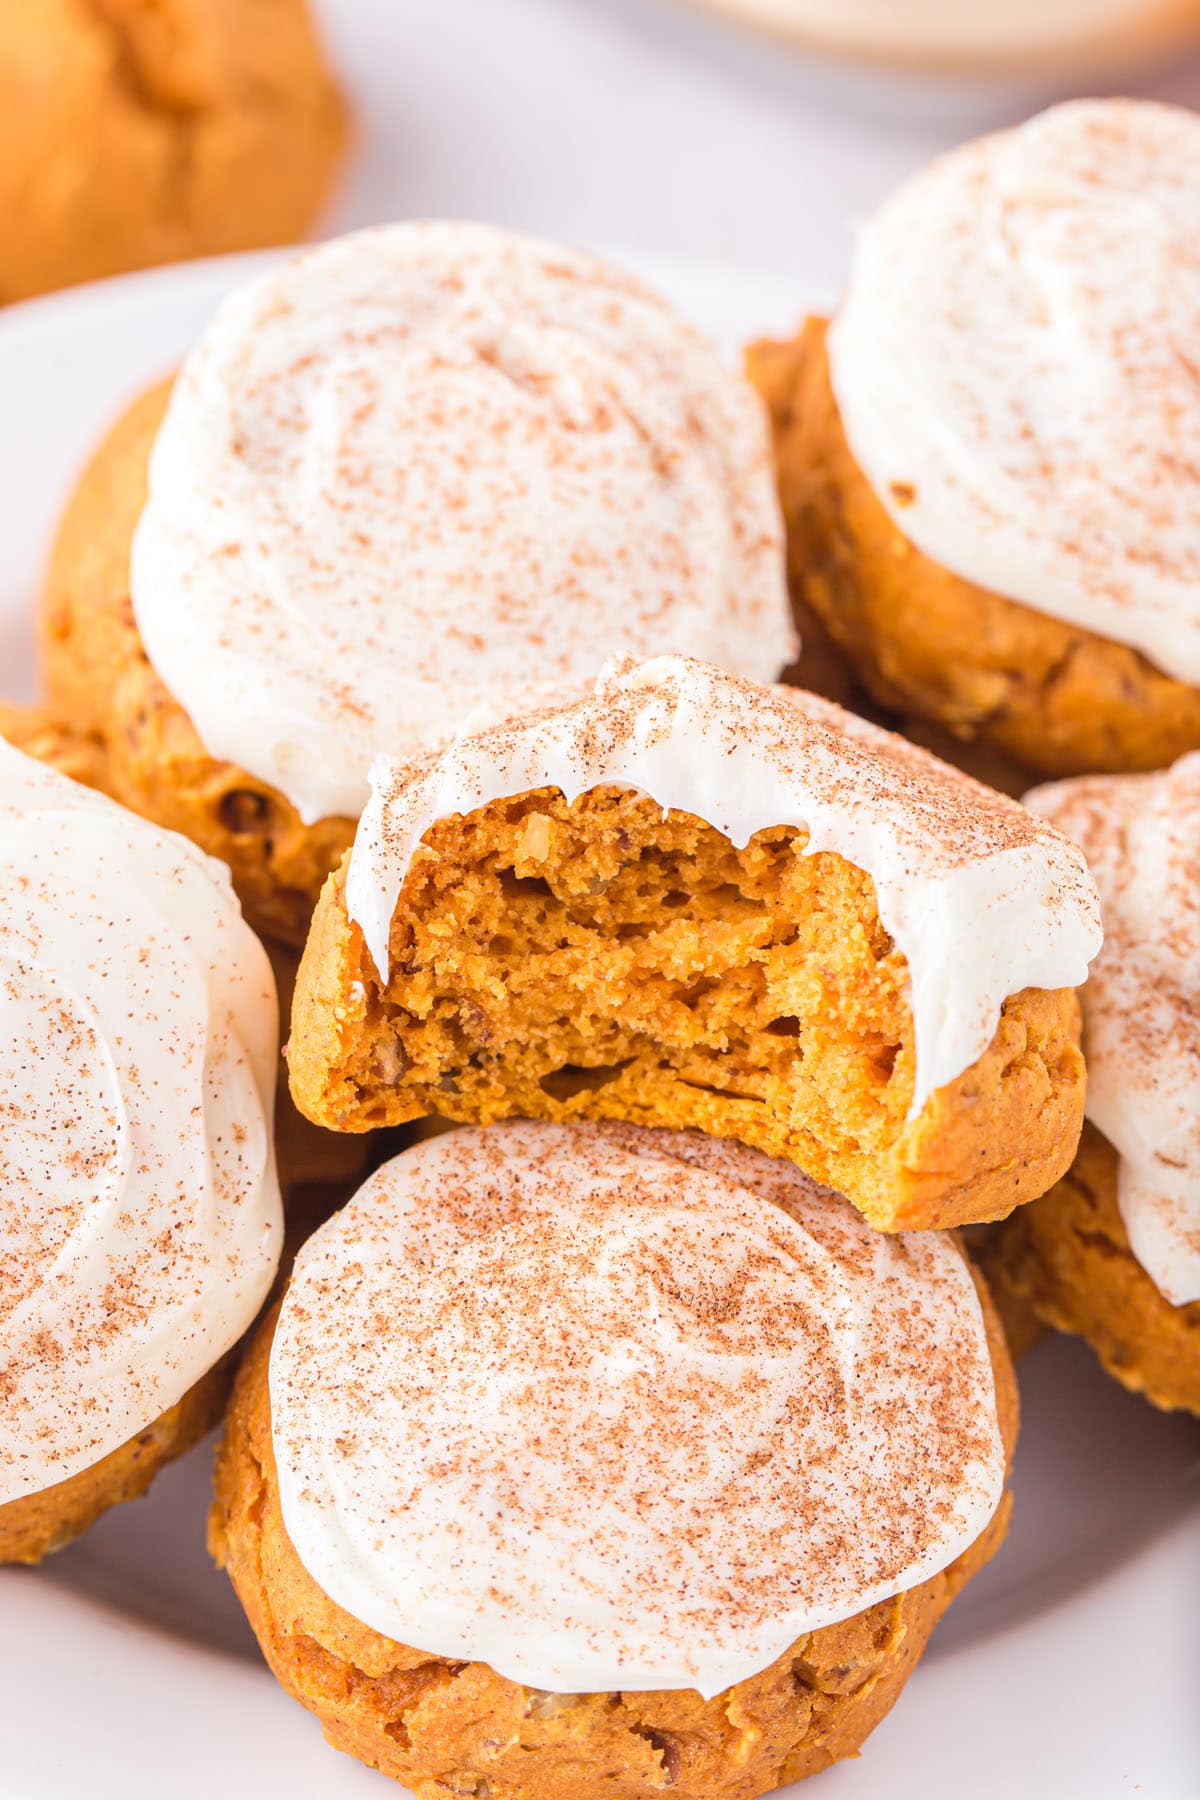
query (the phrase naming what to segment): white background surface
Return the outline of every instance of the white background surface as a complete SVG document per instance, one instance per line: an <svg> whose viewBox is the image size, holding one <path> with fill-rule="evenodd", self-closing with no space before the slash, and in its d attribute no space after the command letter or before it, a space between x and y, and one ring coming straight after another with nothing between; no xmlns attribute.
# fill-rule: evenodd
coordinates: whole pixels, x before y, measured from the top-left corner
<svg viewBox="0 0 1200 1800"><path fill-rule="evenodd" d="M614 244L801 275L836 288L844 275L854 220L869 212L908 171L958 139L1015 120L1057 95L1034 83L948 81L882 74L809 59L674 0L316 0L361 113L360 158L333 217L334 228L396 216L442 214L483 218L578 242ZM1133 72L1115 88L1200 105L1200 56L1176 56L1168 66Z"/></svg>
<svg viewBox="0 0 1200 1800"><path fill-rule="evenodd" d="M947 88L834 73L655 0L324 0L330 36L360 117L358 159L329 228L408 214L470 214L583 242L628 244L784 272L794 283L678 275L679 298L732 337L784 326L807 292L836 289L846 266L852 223L937 147L1033 108L1045 97L1028 87ZM1163 1418L1106 1381L1081 1347L1057 1340L1038 1349L1021 1373L1026 1422L1017 1464L1015 1529L1004 1551L952 1611L908 1690L863 1755L799 1791L818 1800L1195 1800L1200 1793L1200 1439L1193 1421ZM0 1570L0 1800L274 1800L378 1800L399 1791L322 1747L317 1726L282 1696L262 1668L228 1586L202 1551L209 1459L203 1449L164 1475L150 1500L118 1511L38 1574ZM0 687L12 692L27 679L28 605L50 522L74 464L129 389L168 366L227 277L198 269L0 314L0 486L7 512L0 538ZM1200 102L1200 61L1139 82L1140 90Z"/></svg>

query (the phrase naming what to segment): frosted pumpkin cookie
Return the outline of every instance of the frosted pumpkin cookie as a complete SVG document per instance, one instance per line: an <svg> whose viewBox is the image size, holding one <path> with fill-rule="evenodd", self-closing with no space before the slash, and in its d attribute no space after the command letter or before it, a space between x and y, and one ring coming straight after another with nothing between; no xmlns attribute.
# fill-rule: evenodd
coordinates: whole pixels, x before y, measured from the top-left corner
<svg viewBox="0 0 1200 1800"><path fill-rule="evenodd" d="M0 8L0 303L151 264L286 242L305 234L327 195L346 141L345 113L302 0L36 0L36 5L14 0Z"/></svg>
<svg viewBox="0 0 1200 1800"><path fill-rule="evenodd" d="M766 422L757 396L712 345L634 277L580 253L470 224L404 224L330 243L249 285L226 302L174 384L142 397L101 448L71 502L54 553L44 605L44 663L53 703L107 738L120 798L228 861L251 920L267 931L301 943L320 883L350 841L372 753L417 754L479 707L501 716L596 675L607 656L687 649L752 676L772 680L795 652Z"/></svg>
<svg viewBox="0 0 1200 1800"><path fill-rule="evenodd" d="M1046 775L1159 768L1200 744L1200 397L1191 360L1200 328L1200 118L1177 108L1118 100L1074 102L952 152L912 179L862 231L845 299L831 326L811 318L793 343L757 346L749 368L772 405L781 491L797 587L884 706L924 714L965 739L979 739Z"/></svg>
<svg viewBox="0 0 1200 1800"><path fill-rule="evenodd" d="M281 1211L270 1130L277 1037L276 995L266 954L242 919L225 870L182 840L126 813L106 799L0 742L0 842L6 874L0 893L0 1145L5 1194L0 1226L0 1561L35 1561L83 1531L105 1508L144 1491L161 1465L187 1448L217 1422L228 1387L230 1351L254 1318L270 1286L281 1249Z"/></svg>
<svg viewBox="0 0 1200 1800"><path fill-rule="evenodd" d="M888 1229L1000 1217L1048 1187L1069 1164L1081 1126L1084 1076L1074 991L1100 938L1095 892L1078 850L1050 826L912 746L808 693L752 684L706 664L675 657L613 667L584 698L472 732L409 764L380 760L352 854L324 888L297 980L288 1053L292 1094L306 1116L335 1129L361 1131L435 1112L458 1119L606 1117L699 1128L792 1158Z"/></svg>
<svg viewBox="0 0 1200 1800"><path fill-rule="evenodd" d="M274 1124L276 1164L288 1211L289 1229L300 1229L302 1220L323 1218L363 1176L369 1163L367 1146L312 1124L295 1110L281 1067L275 1085ZM107 753L97 734L80 732L39 708L0 703L0 738L59 772L102 792L111 793ZM275 943L266 946L278 996L278 1017L288 1019L299 960L295 952Z"/></svg>
<svg viewBox="0 0 1200 1800"><path fill-rule="evenodd" d="M449 1791L504 1800L735 1796L745 1800L852 1755L895 1700L945 1605L999 1544L1007 1524L1006 1467L1016 1429L1015 1387L1001 1332L951 1236L884 1237L790 1165L712 1138L613 1125L521 1124L449 1133L391 1160L303 1247L279 1309L261 1328L240 1373L218 1462L210 1537L277 1677L320 1721L330 1742L431 1800Z"/></svg>
<svg viewBox="0 0 1200 1800"><path fill-rule="evenodd" d="M1083 1336L1115 1378L1160 1406L1200 1413L1200 754L1191 754L1164 774L1084 779L1033 790L1027 804L1070 834L1085 851L1101 892L1106 939L1082 993L1088 1071L1087 1125L1074 1165L1052 1191L988 1239L987 1262L998 1284L1032 1308L1045 1323Z"/></svg>

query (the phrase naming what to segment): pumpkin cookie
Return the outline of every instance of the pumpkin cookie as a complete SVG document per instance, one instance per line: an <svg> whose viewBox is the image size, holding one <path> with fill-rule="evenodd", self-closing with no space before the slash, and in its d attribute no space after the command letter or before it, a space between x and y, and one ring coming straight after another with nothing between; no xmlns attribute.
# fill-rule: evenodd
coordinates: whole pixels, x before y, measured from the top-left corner
<svg viewBox="0 0 1200 1800"><path fill-rule="evenodd" d="M113 1450L64 1480L0 1503L0 1565L12 1563L35 1564L74 1541L113 1506L145 1496L160 1469L192 1449L222 1420L235 1371L232 1358L225 1358L188 1388L181 1399Z"/></svg>
<svg viewBox="0 0 1200 1800"><path fill-rule="evenodd" d="M1002 1319L1016 1321L1015 1356L1029 1340L1029 1315L1047 1327L1083 1337L1112 1377L1164 1410L1184 1410L1200 1416L1200 1301L1174 1305L1161 1293L1133 1253L1118 1201L1118 1155L1092 1124L1086 1124L1072 1169L1049 1193L999 1227L980 1229L980 1242L972 1247L984 1268Z"/></svg>
<svg viewBox="0 0 1200 1800"><path fill-rule="evenodd" d="M281 243L304 235L325 200L346 144L346 114L322 56L304 0L39 0L33 3L0 7L0 303L151 264Z"/></svg>
<svg viewBox="0 0 1200 1800"><path fill-rule="evenodd" d="M303 1248L281 1305L262 1327L241 1369L220 1453L210 1534L277 1679L319 1719L330 1743L432 1800L448 1792L509 1800L636 1800L665 1789L683 1800L748 1799L853 1755L894 1702L947 1603L999 1545L1007 1523L1006 1470L1016 1429L1016 1391L1000 1328L952 1238L884 1238L791 1166L709 1138L628 1127L519 1124L443 1135L391 1161ZM905 1431L888 1427L900 1403Z"/></svg>
<svg viewBox="0 0 1200 1800"><path fill-rule="evenodd" d="M274 1129L276 1164L291 1224L294 1218L322 1219L364 1175L368 1164L367 1146L306 1121L292 1103L284 1071L280 1065L275 1086ZM0 702L0 738L72 779L111 796L113 787L105 745L95 733L82 733L40 708L16 706ZM296 953L276 943L266 945L277 992L279 1018L289 1018L298 964Z"/></svg>
<svg viewBox="0 0 1200 1800"><path fill-rule="evenodd" d="M101 792L108 792L107 759L102 739L95 732L81 732L38 707L25 707L0 701L0 737L30 757L49 764L71 779Z"/></svg>
<svg viewBox="0 0 1200 1800"><path fill-rule="evenodd" d="M1075 1164L1051 1192L990 1237L984 1253L998 1287L1031 1307L1046 1324L1083 1336L1116 1379L1161 1407L1200 1412L1200 852L1200 754L1191 754L1166 773L1136 777L1083 779L1033 791L1028 804L1072 835L1085 851L1101 892L1106 939L1082 993L1089 1074L1086 1127Z"/></svg>
<svg viewBox="0 0 1200 1800"><path fill-rule="evenodd" d="M911 181L864 230L845 300L832 326L810 318L794 342L755 346L748 369L771 406L793 581L880 703L900 714L912 711L1046 775L1159 768L1200 744L1200 503L1194 471L1200 458L1200 397L1178 349L1200 337L1200 122L1190 112L1128 101L1077 102L951 153Z"/></svg>
<svg viewBox="0 0 1200 1800"><path fill-rule="evenodd" d="M710 344L636 279L584 255L475 225L400 225L336 241L249 285L226 302L175 383L142 396L101 447L70 503L52 560L43 613L44 663L53 705L107 740L115 789L126 805L185 833L229 864L249 918L265 932L300 945L322 880L350 843L373 753L418 754L477 709L498 717L597 674L607 656L689 648L747 674L772 680L795 653L766 420L756 395Z"/></svg>
<svg viewBox="0 0 1200 1800"><path fill-rule="evenodd" d="M145 394L122 416L97 452L71 498L54 546L42 611L43 659L48 692L58 713L82 721L106 749L111 791L132 809L186 835L228 864L248 917L263 933L292 944L302 944L315 894L352 839L353 823L345 818L304 822L283 795L235 766L209 756L189 719L156 675L142 644L130 601L129 547L144 503L148 460L172 387L166 381Z"/></svg>
<svg viewBox="0 0 1200 1800"><path fill-rule="evenodd" d="M586 698L473 733L410 765L380 762L352 855L326 885L300 967L288 1050L292 1094L305 1115L331 1128L358 1132L436 1112L461 1120L600 1117L701 1128L793 1159L889 1230L999 1217L1048 1188L1070 1163L1082 1120L1084 1075L1074 991L1100 938L1095 893L1079 853L1057 831L910 745L799 689L761 687L682 657L613 669Z"/></svg>
<svg viewBox="0 0 1200 1800"><path fill-rule="evenodd" d="M0 1058L6 1102L0 1137L9 1202L0 1236L0 1560L34 1561L84 1529L106 1507L144 1491L163 1462L181 1453L216 1422L227 1385L228 1355L266 1298L279 1258L282 1216L270 1133L278 1014L267 956L241 918L224 870L183 840L133 817L101 796L0 742L0 836L8 875L0 900L5 969Z"/></svg>

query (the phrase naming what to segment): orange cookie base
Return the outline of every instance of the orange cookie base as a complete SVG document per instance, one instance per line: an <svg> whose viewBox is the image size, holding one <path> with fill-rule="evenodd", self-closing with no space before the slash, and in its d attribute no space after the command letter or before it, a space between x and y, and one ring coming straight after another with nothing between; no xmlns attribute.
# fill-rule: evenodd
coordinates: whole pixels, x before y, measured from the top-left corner
<svg viewBox="0 0 1200 1800"><path fill-rule="evenodd" d="M1038 774L1050 776L1160 768L1200 745L1200 691L1164 674L1134 650L1052 618L963 580L922 554L898 529L856 463L845 438L830 381L823 320L810 318L792 342L757 344L747 352L747 369L771 409L792 586L822 622L878 702L899 715L914 711L961 739L993 747Z"/></svg>
<svg viewBox="0 0 1200 1800"><path fill-rule="evenodd" d="M947 1604L1000 1545L1008 1524L1008 1495L981 1536L957 1562L925 1584L843 1622L806 1635L765 1671L708 1702L692 1691L552 1695L508 1681L483 1664L446 1661L373 1632L335 1604L307 1574L283 1526L272 1442L268 1370L274 1316L261 1327L240 1371L218 1459L209 1548L231 1578L271 1669L287 1691L319 1719L330 1744L411 1788L420 1800L444 1800L447 1793L508 1800L637 1800L664 1790L679 1800L747 1800L851 1756L893 1705ZM1010 1458L1017 1428L1016 1387L1001 1330L981 1284L1002 1430Z"/></svg>
<svg viewBox="0 0 1200 1800"><path fill-rule="evenodd" d="M197 1444L219 1422L233 1377L232 1359L226 1357L155 1421L93 1465L48 1488L0 1505L0 1563L34 1564L73 1541L114 1505L144 1496L160 1469Z"/></svg>
<svg viewBox="0 0 1200 1800"><path fill-rule="evenodd" d="M1115 1380L1165 1410L1183 1410L1200 1416L1200 1303L1172 1307L1133 1256L1117 1202L1117 1156L1112 1147L1094 1127L1087 1124L1072 1168L1051 1192L982 1240L978 1249L999 1304L1010 1303L1028 1309L1049 1327L1083 1337Z"/></svg>
<svg viewBox="0 0 1200 1800"><path fill-rule="evenodd" d="M209 756L187 716L156 676L145 654L129 597L129 547L145 498L148 457L169 396L170 382L148 391L122 416L96 453L69 501L53 551L41 612L43 664L50 703L56 712L105 743L111 792L132 810L188 837L229 865L247 919L262 934L301 946L321 883L353 840L353 821L329 817L306 827L284 796L236 767Z"/></svg>
<svg viewBox="0 0 1200 1800"><path fill-rule="evenodd" d="M915 1067L907 965L880 924L870 877L835 854L802 855L805 834L784 828L759 833L742 852L708 825L619 788L600 788L568 805L558 790L542 790L441 821L428 833L404 887L391 931L391 982L382 988L358 930L346 916L343 867L324 889L297 981L288 1054L293 1095L302 1113L329 1128L358 1132L436 1112L461 1122L488 1123L505 1117L614 1119L700 1129L788 1158L844 1195L881 1229L940 1227L999 1217L1046 1190L1069 1166L1082 1121L1084 1078L1075 993L1026 990L1007 1000L992 1044L975 1065L931 1097L916 1119L907 1121Z"/></svg>

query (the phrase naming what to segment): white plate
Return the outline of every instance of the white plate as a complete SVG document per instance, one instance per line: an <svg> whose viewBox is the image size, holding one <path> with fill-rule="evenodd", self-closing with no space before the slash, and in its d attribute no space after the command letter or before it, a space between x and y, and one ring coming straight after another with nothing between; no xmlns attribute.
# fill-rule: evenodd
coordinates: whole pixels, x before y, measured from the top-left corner
<svg viewBox="0 0 1200 1800"><path fill-rule="evenodd" d="M1148 1800L1193 1800L1200 1791L1197 1612L1200 1589L1200 1439L1193 1421L1162 1417L1105 1379L1082 1348L1063 1340L1043 1344L1021 1369L1025 1425L1015 1473L1015 1526L1005 1549L952 1610L894 1712L868 1743L862 1759L830 1771L804 1793L837 1800L1102 1800L1136 1793ZM80 1542L35 1572L0 1570L0 1800L274 1800L344 1800L399 1791L323 1746L316 1722L283 1697L261 1663L228 1584L209 1564L202 1544L211 1454L203 1447L161 1476L148 1500L112 1512ZM0 313L0 687L26 693L32 682L29 611L53 522L73 473L109 417L140 387L172 366L229 286L266 258L227 259L123 279ZM731 348L762 330L784 329L804 305L796 288L734 272L635 259L645 273Z"/></svg>

